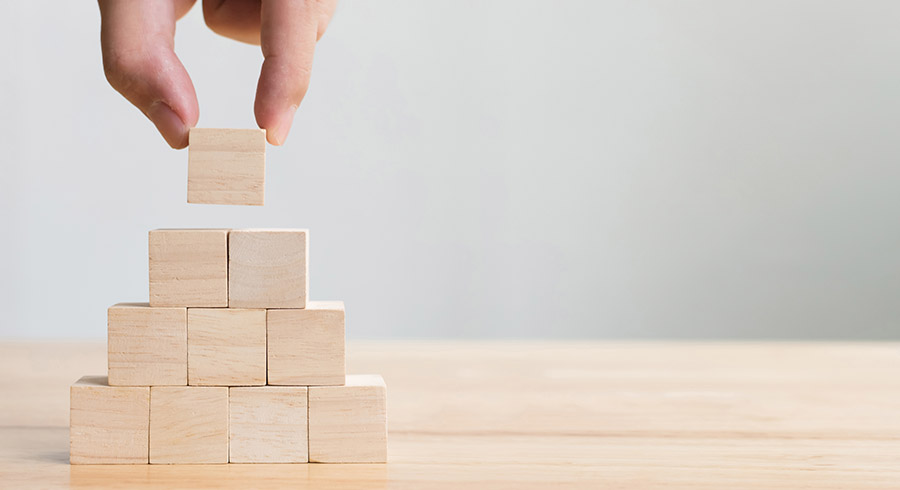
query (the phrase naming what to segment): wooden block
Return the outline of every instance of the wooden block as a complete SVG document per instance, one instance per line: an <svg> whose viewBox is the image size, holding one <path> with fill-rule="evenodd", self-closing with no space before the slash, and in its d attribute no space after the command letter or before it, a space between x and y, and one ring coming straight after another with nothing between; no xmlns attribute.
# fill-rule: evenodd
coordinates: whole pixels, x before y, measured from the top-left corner
<svg viewBox="0 0 900 490"><path fill-rule="evenodd" d="M347 375L345 386L309 387L309 461L327 463L385 463L387 458L386 388L383 378L378 375Z"/></svg>
<svg viewBox="0 0 900 490"><path fill-rule="evenodd" d="M70 387L70 463L75 464L147 464L149 451L148 440L150 393L150 387L109 387L106 376L85 376Z"/></svg>
<svg viewBox="0 0 900 490"><path fill-rule="evenodd" d="M304 463L308 461L308 393L306 387L286 387L265 386L261 387L237 387L229 389L229 461L233 463Z"/></svg>
<svg viewBox="0 0 900 490"><path fill-rule="evenodd" d="M188 385L233 386L266 385L266 309L211 309L189 308L188 313Z"/></svg>
<svg viewBox="0 0 900 490"><path fill-rule="evenodd" d="M187 309L182 307L166 307L154 308L145 303L120 303L108 308L108 382L113 386L187 385Z"/></svg>
<svg viewBox="0 0 900 490"><path fill-rule="evenodd" d="M307 303L308 277L308 230L284 230L233 230L229 234L229 306L239 308L305 308Z"/></svg>
<svg viewBox="0 0 900 490"><path fill-rule="evenodd" d="M189 387L151 387L150 392L150 412L149 459L151 464L227 463L228 458L228 387Z"/></svg>
<svg viewBox="0 0 900 490"><path fill-rule="evenodd" d="M302 386L325 385L343 385L345 378L345 314L343 301L315 301L309 302L306 309L271 309L267 311L268 361L268 385L297 385Z"/></svg>
<svg viewBox="0 0 900 490"><path fill-rule="evenodd" d="M218 229L201 230L197 229L162 229L149 231L149 285L151 306L220 307L228 307L228 238L228 230Z"/></svg>
<svg viewBox="0 0 900 490"><path fill-rule="evenodd" d="M266 132L260 129L227 129L191 128L189 134L188 190L187 202L192 203L246 205L264 205Z"/></svg>

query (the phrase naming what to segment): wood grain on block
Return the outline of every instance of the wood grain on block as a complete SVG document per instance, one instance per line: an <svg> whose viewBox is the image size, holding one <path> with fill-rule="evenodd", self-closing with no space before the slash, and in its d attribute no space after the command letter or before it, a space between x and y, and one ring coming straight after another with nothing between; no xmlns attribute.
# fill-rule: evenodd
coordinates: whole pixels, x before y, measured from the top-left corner
<svg viewBox="0 0 900 490"><path fill-rule="evenodd" d="M308 231L299 229L283 230L234 230L229 233L229 306L239 308L305 308L307 303L308 279Z"/></svg>
<svg viewBox="0 0 900 490"><path fill-rule="evenodd" d="M70 387L70 463L75 464L147 464L149 451L148 440L150 387L110 387L105 376L85 376Z"/></svg>
<svg viewBox="0 0 900 490"><path fill-rule="evenodd" d="M151 307L146 303L120 303L108 308L108 382L113 386L187 385L187 309L182 307Z"/></svg>
<svg viewBox="0 0 900 490"><path fill-rule="evenodd" d="M150 414L149 457L150 463L170 464L215 463L226 463L228 459L228 387L189 387L151 387L150 392Z"/></svg>
<svg viewBox="0 0 900 490"><path fill-rule="evenodd" d="M261 386L263 387L235 387L229 389L229 414L230 420L229 461L233 463L304 463L308 461L308 393L306 387Z"/></svg>
<svg viewBox="0 0 900 490"><path fill-rule="evenodd" d="M187 202L192 203L244 205L263 205L265 186L265 160L266 140L265 131L260 129L229 129L191 128L189 135L188 191Z"/></svg>
<svg viewBox="0 0 900 490"><path fill-rule="evenodd" d="M151 306L220 307L228 307L228 230L220 229L160 229L149 231L149 285Z"/></svg>
<svg viewBox="0 0 900 490"><path fill-rule="evenodd" d="M327 463L385 463L387 458L386 387L383 378L379 375L348 375L344 386L309 387L309 461Z"/></svg>
<svg viewBox="0 0 900 490"><path fill-rule="evenodd" d="M188 313L188 385L228 386L266 385L266 309L215 309L189 308Z"/></svg>
<svg viewBox="0 0 900 490"><path fill-rule="evenodd" d="M305 309L270 309L267 313L268 351L268 383L272 385L299 385L303 386L324 385L342 385L345 379L345 314L343 301L314 301L309 303Z"/></svg>

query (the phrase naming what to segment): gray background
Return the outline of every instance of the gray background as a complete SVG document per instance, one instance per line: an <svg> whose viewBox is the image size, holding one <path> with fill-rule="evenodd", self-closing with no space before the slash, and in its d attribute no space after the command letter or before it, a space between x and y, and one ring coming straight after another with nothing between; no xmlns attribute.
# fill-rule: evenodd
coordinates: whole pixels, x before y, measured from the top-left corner
<svg viewBox="0 0 900 490"><path fill-rule="evenodd" d="M106 84L101 70L98 10L93 2L7 2L0 38L0 139L3 170L0 176L0 337L104 337L107 305L147 299L147 230L159 227L305 227L311 229L311 297L346 300L350 338L436 337L659 338L900 338L900 1L655 1L577 2L344 0L317 52L313 82L285 148L269 148L265 208L186 205L186 151L170 151L149 122ZM251 108L261 56L257 47L236 44L208 32L197 7L178 25L177 51L193 77L201 105L201 127L255 127Z"/></svg>

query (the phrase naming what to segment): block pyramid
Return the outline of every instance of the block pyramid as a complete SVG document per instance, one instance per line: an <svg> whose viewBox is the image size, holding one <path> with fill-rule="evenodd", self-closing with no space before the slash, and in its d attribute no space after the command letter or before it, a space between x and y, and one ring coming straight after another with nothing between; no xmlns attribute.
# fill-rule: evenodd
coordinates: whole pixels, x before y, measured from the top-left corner
<svg viewBox="0 0 900 490"><path fill-rule="evenodd" d="M386 385L380 375L347 375L345 369L345 309L341 301L308 301L308 231L300 229L237 230L221 229L162 229L149 231L149 303L118 303L108 309L108 376L85 376L70 387L70 463L75 464L325 463L383 463L387 460Z"/></svg>

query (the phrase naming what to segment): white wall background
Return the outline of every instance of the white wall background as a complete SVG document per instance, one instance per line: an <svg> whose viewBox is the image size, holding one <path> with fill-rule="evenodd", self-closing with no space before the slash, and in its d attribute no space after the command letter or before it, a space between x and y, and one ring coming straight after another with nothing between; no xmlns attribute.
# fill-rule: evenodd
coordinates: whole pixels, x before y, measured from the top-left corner
<svg viewBox="0 0 900 490"><path fill-rule="evenodd" d="M266 207L249 208L189 205L185 203L187 153L170 150L145 118L107 85L101 70L98 10L93 2L7 2L0 38L0 159L0 312L0 337L104 337L107 305L147 298L146 232L155 227L310 227L312 298L346 300L350 338L444 337L900 338L900 1L568 1L564 2L344 0L317 52L313 83L285 148L269 148ZM193 78L201 104L201 127L253 127L253 97L261 57L257 48L230 42L207 31L197 7L178 27L177 50Z"/></svg>

